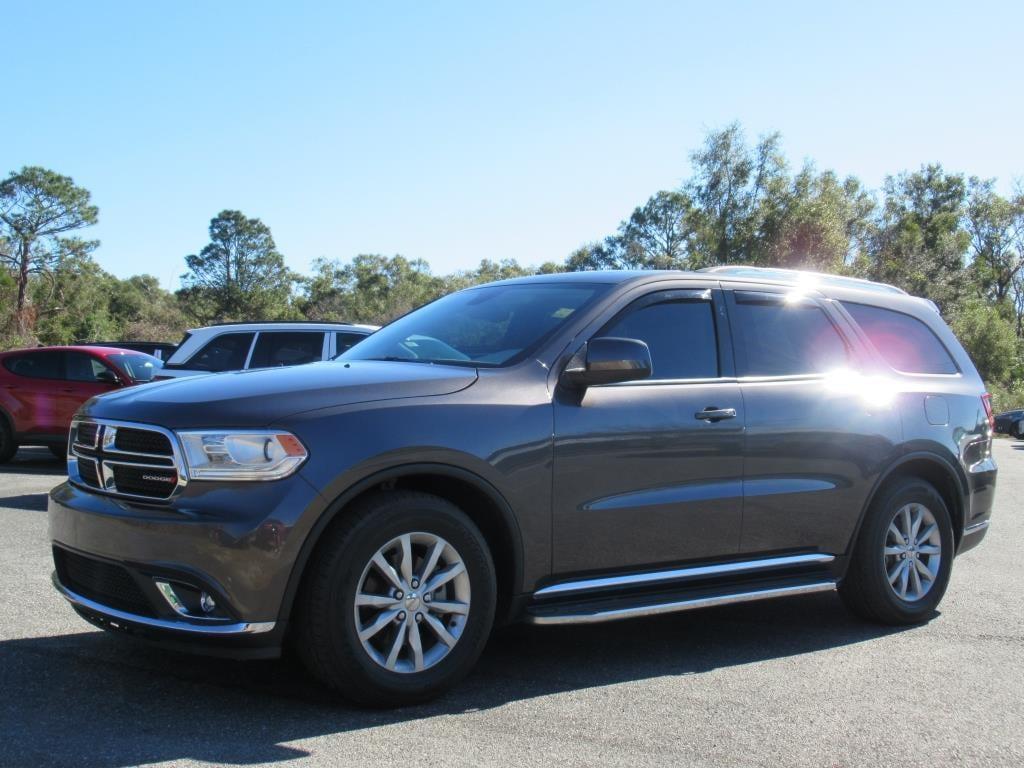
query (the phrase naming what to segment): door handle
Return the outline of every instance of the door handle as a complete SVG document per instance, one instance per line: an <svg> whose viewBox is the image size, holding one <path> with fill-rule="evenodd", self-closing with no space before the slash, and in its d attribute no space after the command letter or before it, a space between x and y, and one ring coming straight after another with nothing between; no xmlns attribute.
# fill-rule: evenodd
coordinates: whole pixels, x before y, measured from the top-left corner
<svg viewBox="0 0 1024 768"><path fill-rule="evenodd" d="M695 413L693 418L710 422L716 422L721 420L735 418L737 413L735 408L717 408L710 406L703 410Z"/></svg>

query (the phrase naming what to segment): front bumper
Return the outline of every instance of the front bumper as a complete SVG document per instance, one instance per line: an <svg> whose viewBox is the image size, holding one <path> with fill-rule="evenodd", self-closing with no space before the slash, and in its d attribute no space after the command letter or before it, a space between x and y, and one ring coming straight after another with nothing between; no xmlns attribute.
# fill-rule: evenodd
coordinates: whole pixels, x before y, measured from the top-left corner
<svg viewBox="0 0 1024 768"><path fill-rule="evenodd" d="M243 657L270 657L278 655L285 631L280 615L294 564L310 526L324 508L322 498L298 475L279 482L252 484L193 483L172 505L140 504L92 493L66 482L51 491L49 501L50 534L54 549L56 588L82 617L105 630L121 632L188 650ZM198 608L195 600L176 600L177 596L205 594L214 600L215 608L209 615Z"/></svg>

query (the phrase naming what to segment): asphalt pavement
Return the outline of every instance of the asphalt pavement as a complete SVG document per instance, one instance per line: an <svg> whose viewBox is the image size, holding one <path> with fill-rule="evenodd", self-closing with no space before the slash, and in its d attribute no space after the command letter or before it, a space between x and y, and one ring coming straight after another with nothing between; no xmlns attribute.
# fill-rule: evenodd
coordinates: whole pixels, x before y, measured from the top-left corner
<svg viewBox="0 0 1024 768"><path fill-rule="evenodd" d="M336 701L290 661L236 662L166 652L97 631L76 616L51 587L44 493L62 480L63 466L44 449L23 449L13 463L0 467L0 766L265 765L552 766L611 765L879 766L1024 765L1024 529L1019 502L1024 485L1024 442L998 440L995 451L1001 469L992 528L982 545L955 561L951 584L937 616L925 625L900 630L864 624L847 613L836 595L817 595L588 627L515 627L494 637L474 673L457 690L433 704L396 711L364 711Z"/></svg>

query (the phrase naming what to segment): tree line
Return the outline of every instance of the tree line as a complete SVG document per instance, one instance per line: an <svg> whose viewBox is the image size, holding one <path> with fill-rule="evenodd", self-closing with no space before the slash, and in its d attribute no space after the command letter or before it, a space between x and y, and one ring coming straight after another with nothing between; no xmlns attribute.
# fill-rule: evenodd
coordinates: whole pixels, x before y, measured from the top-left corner
<svg viewBox="0 0 1024 768"><path fill-rule="evenodd" d="M102 270L93 256L99 242L80 237L100 216L87 191L57 172L33 166L12 173L0 184L0 308L0 347L97 339L178 340L186 326L233 320L282 319L344 320L380 324L451 291L491 280L548 272L602 269L691 269L724 264L748 264L830 272L884 281L935 301L973 357L1000 407L1024 405L1024 187L1001 196L994 180L947 171L939 163L888 176L880 190L869 190L854 176L841 177L808 161L794 168L784 154L779 133L748 141L740 124L707 133L703 144L690 154L691 174L678 188L658 191L628 215L613 233L580 246L562 261L532 265L513 260L482 260L475 268L444 275L434 274L425 260L365 253L348 260L319 258L308 277L290 271L266 223L234 210L223 210L210 221L208 244L187 257L179 291L169 292L149 274L120 279Z"/></svg>

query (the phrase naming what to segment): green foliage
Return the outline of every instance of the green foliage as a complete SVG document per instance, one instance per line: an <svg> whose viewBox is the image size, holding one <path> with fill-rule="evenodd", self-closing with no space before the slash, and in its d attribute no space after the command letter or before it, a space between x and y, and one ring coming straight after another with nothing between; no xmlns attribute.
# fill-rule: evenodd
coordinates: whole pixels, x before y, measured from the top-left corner
<svg viewBox="0 0 1024 768"><path fill-rule="evenodd" d="M200 322L281 319L289 314L293 286L298 277L286 268L283 257L277 250L270 229L257 218L246 218L240 211L224 210L211 220L209 229L210 243L197 255L185 256L189 272L182 276L183 287L180 294L191 315Z"/></svg>
<svg viewBox="0 0 1024 768"><path fill-rule="evenodd" d="M436 298L447 290L443 279L431 275L428 264L422 260L409 260L399 255L391 257L365 254L357 256L347 265L336 260L318 259L314 264L314 276L306 281L306 298L299 304L304 316L318 319L379 324L390 320Z"/></svg>
<svg viewBox="0 0 1024 768"><path fill-rule="evenodd" d="M1018 194L1010 201L994 192L994 180L981 180L973 176L968 183L969 194L965 214L965 227L971 239L973 280L977 285L979 294L1000 302L1006 300L1018 280L1024 261L1024 194Z"/></svg>
<svg viewBox="0 0 1024 768"><path fill-rule="evenodd" d="M977 299L970 299L962 302L947 314L947 320L974 363L985 382L1004 382L1019 378L1024 375L1020 360L1021 341L1016 336L1013 322L1007 316L1009 312L1007 307L1002 307Z"/></svg>
<svg viewBox="0 0 1024 768"><path fill-rule="evenodd" d="M987 382L988 390L991 396L991 402L994 413L1001 413L1009 410L1024 409L1024 381L1017 380L1004 383L998 382Z"/></svg>
<svg viewBox="0 0 1024 768"><path fill-rule="evenodd" d="M869 253L867 273L870 278L898 286L915 295L932 299L942 308L950 307L966 293L966 258L971 236L960 226L965 212L967 187L964 177L959 174L946 174L939 164L923 166L920 171L887 178L883 188L885 200L880 219L875 226Z"/></svg>
<svg viewBox="0 0 1024 768"><path fill-rule="evenodd" d="M90 204L90 192L74 184L71 178L40 167L23 167L20 171L12 173L0 183L0 262L7 267L16 287L13 308L13 326L20 337L31 335L36 314L29 308L29 285L34 276L43 276L52 280L53 269L69 251L80 252L94 248L97 244L62 237L67 233L97 223L98 208Z"/></svg>
<svg viewBox="0 0 1024 768"><path fill-rule="evenodd" d="M629 214L609 237L582 245L561 262L549 261L534 269L513 260L484 259L473 269L435 276L424 260L364 253L349 261L320 258L309 277L300 278L288 270L265 223L227 209L211 220L209 245L185 259L189 270L177 295L162 289L155 278L143 275L120 280L102 271L89 255L97 244L76 238L70 233L97 220L87 192L65 177L40 168L23 168L0 185L0 348L42 341L52 343L103 337L175 341L189 323L298 317L383 324L448 292L481 283L539 273L604 269L691 269L722 264L750 264L853 274L887 282L936 301L972 357L1001 408L1024 404L1024 365L1020 356L1024 333L1024 189L1002 198L991 181L947 172L937 163L888 177L878 194L867 191L855 177L842 178L809 162L793 173L775 133L750 144L738 123L709 133L701 147L691 154L692 174L677 189L658 191Z"/></svg>

